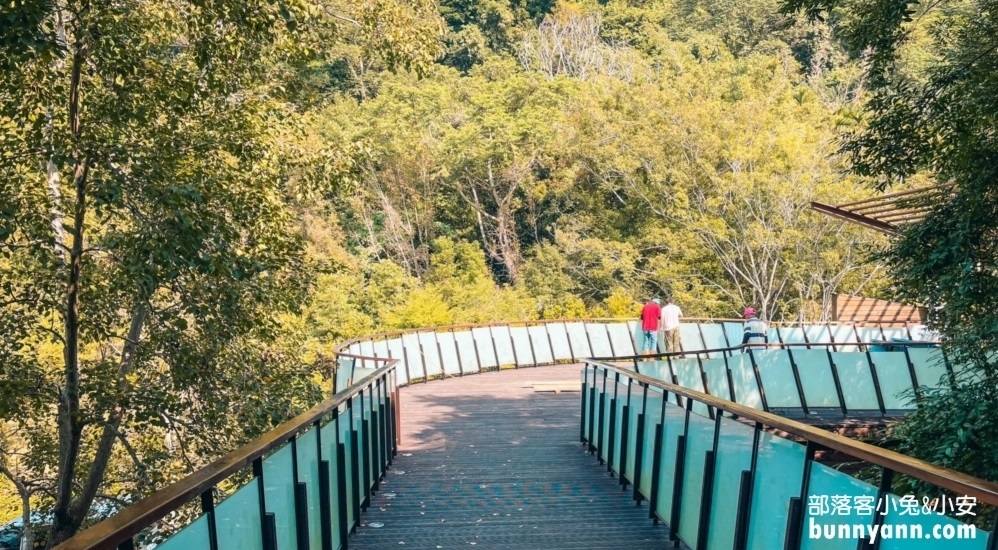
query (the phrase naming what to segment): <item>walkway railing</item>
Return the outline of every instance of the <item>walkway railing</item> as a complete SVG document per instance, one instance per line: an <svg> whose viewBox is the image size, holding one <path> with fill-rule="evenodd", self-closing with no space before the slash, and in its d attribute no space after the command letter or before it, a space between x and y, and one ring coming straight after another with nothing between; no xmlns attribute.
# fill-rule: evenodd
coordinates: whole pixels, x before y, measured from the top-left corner
<svg viewBox="0 0 998 550"><path fill-rule="evenodd" d="M396 454L398 441L398 387L396 379L397 360L353 356L349 358L378 365L371 375L242 447L57 546L56 550L134 549L133 538L149 526L199 499L200 513L195 520L159 546L156 550L274 550L281 548L346 549L348 535ZM237 482L248 476L249 480L219 503L215 498L220 485Z"/></svg>
<svg viewBox="0 0 998 550"><path fill-rule="evenodd" d="M563 362L578 362L591 357L630 357L640 352L641 332L637 319L584 319L547 320L461 325L391 332L350 340L337 349L348 354L382 358L390 357L401 360L398 374L400 385L509 367L533 366ZM896 339L908 339L912 336L906 328L881 325L857 326L847 323L824 323L809 325L787 324L772 324L769 330L769 342L814 345L831 342L833 351L859 351L874 342ZM742 321L732 319L685 319L679 328L682 351L689 353L741 345L743 331ZM365 375L370 365L344 359L338 367L337 388L344 387L349 381ZM659 350L664 351L664 342L659 341Z"/></svg>
<svg viewBox="0 0 998 550"><path fill-rule="evenodd" d="M948 548L992 550L998 545L998 536L937 513L949 502L948 512L965 511L978 512L968 499L998 507L998 485L790 420L596 360L587 360L582 379L582 418L579 437L626 489L630 484L636 502L648 501L650 518L669 524L673 537L696 549L745 549L857 548L857 539L866 539L858 548L943 549ZM880 469L878 487L814 461L818 450L838 451ZM940 488L939 500L932 501L891 494L894 474L904 474ZM780 431L804 441L803 445L766 431ZM874 529L881 541L870 541ZM998 527L998 512L991 522Z"/></svg>

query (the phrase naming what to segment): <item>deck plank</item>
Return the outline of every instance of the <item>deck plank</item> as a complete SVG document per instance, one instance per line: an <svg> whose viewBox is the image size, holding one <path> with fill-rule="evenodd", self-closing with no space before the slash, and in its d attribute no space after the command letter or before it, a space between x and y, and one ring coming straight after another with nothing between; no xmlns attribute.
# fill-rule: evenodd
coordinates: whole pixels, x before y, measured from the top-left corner
<svg viewBox="0 0 998 550"><path fill-rule="evenodd" d="M647 503L636 507L629 488L626 492L579 443L580 393L536 392L524 384L561 382L579 378L579 365L559 365L493 372L420 384L401 389L402 443L398 457L350 541L350 549L405 548L604 549L625 547L631 550L668 546L668 528L649 521Z"/></svg>

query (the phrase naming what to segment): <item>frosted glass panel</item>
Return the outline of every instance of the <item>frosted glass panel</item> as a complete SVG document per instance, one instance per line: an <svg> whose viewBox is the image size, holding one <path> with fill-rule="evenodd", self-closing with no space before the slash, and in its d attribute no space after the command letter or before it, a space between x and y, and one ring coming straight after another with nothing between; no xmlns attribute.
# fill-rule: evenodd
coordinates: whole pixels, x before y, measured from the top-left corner
<svg viewBox="0 0 998 550"><path fill-rule="evenodd" d="M533 348L534 358L534 364L548 364L553 362L552 347L548 337L547 328L543 325L534 325L527 328Z"/></svg>
<svg viewBox="0 0 998 550"><path fill-rule="evenodd" d="M296 445L299 482L305 483L306 489L307 515L309 530L310 548L321 548L321 522L319 480L318 429L313 427L298 438Z"/></svg>
<svg viewBox="0 0 998 550"><path fill-rule="evenodd" d="M359 355L367 357L374 357L374 346L372 341L367 340L360 342L360 351Z"/></svg>
<svg viewBox="0 0 998 550"><path fill-rule="evenodd" d="M742 323L728 322L724 322L723 325L724 332L731 347L741 345L744 335L744 326Z"/></svg>
<svg viewBox="0 0 998 550"><path fill-rule="evenodd" d="M660 484L656 510L660 518L667 522L671 520L672 500L675 477L675 470L678 444L678 437L684 433L686 411L675 405L666 402L665 417L663 428L662 452L660 459Z"/></svg>
<svg viewBox="0 0 998 550"><path fill-rule="evenodd" d="M628 386L623 382L629 378L621 377L621 381L616 384L615 405L614 433L613 458L612 463L614 471L619 472L623 471L622 457L623 433L623 428L624 420L623 409L628 401Z"/></svg>
<svg viewBox="0 0 998 550"><path fill-rule="evenodd" d="M894 339L903 340L909 340L911 339L907 328L901 327L882 327L885 339L889 341Z"/></svg>
<svg viewBox="0 0 998 550"><path fill-rule="evenodd" d="M667 360L661 360L659 361L640 361L637 367L640 374L652 377L659 380L669 383L673 383L672 375Z"/></svg>
<svg viewBox="0 0 998 550"><path fill-rule="evenodd" d="M373 343L373 351L375 356L381 358L385 358L389 356L387 342L384 340L378 340Z"/></svg>
<svg viewBox="0 0 998 550"><path fill-rule="evenodd" d="M325 520L332 525L333 543L333 548L339 548L341 544L340 534L338 526L339 522L339 497L340 487L338 478L337 431L337 422L331 421L320 428L320 434L323 458L328 461L330 483L329 487L331 507L330 516Z"/></svg>
<svg viewBox="0 0 998 550"><path fill-rule="evenodd" d="M581 323L567 323L565 326L572 351L575 359L581 359L595 356L591 350L585 325Z"/></svg>
<svg viewBox="0 0 998 550"><path fill-rule="evenodd" d="M654 456L655 429L660 420L661 410L663 403L663 395L661 391L649 386L645 406L645 427L642 452L642 473L638 484L640 493L648 498L651 492L652 472Z"/></svg>
<svg viewBox="0 0 998 550"><path fill-rule="evenodd" d="M535 364L533 354L531 348L531 343L527 327L521 326L509 327L511 338L515 352L516 364L519 366L531 366Z"/></svg>
<svg viewBox="0 0 998 550"><path fill-rule="evenodd" d="M725 336L723 327L719 324L715 323L701 323L700 330L707 349L720 349L729 347ZM713 352L710 357L722 357L724 352ZM740 344L740 339L738 343Z"/></svg>
<svg viewBox="0 0 998 550"><path fill-rule="evenodd" d="M870 355L876 370L884 405L886 410L912 409L915 404L908 402L912 399L909 391L912 387L912 382L905 352L875 352Z"/></svg>
<svg viewBox="0 0 998 550"><path fill-rule="evenodd" d="M454 337L459 357L463 372L468 373L478 372L480 370L473 333L469 331L454 332Z"/></svg>
<svg viewBox="0 0 998 550"><path fill-rule="evenodd" d="M792 326L790 327L780 327L779 332L783 343L806 343L804 329L798 326Z"/></svg>
<svg viewBox="0 0 998 550"><path fill-rule="evenodd" d="M788 352L782 349L778 350L756 350L752 351L761 379L767 405L770 409L779 408L801 408L800 399Z"/></svg>
<svg viewBox="0 0 998 550"><path fill-rule="evenodd" d="M553 353L554 360L569 360L573 358L572 350L564 323L551 323L547 325L547 332L549 336Z"/></svg>
<svg viewBox="0 0 998 550"><path fill-rule="evenodd" d="M697 324L681 323L679 329L681 349L685 352L700 351L704 349Z"/></svg>
<svg viewBox="0 0 998 550"><path fill-rule="evenodd" d="M402 344L401 338L395 338L387 341L388 357L399 359L401 362L396 368L398 379L398 383L402 385L407 384L410 378L410 375Z"/></svg>
<svg viewBox="0 0 998 550"><path fill-rule="evenodd" d="M637 353L633 344L633 338L626 323L614 323L606 325L609 335L614 357L621 357L633 355Z"/></svg>
<svg viewBox="0 0 998 550"><path fill-rule="evenodd" d="M710 394L723 399L731 399L731 397L727 375L726 359L720 357L703 361L702 366L703 370L707 377L707 388Z"/></svg>
<svg viewBox="0 0 998 550"><path fill-rule="evenodd" d="M339 432L339 443L343 444L345 449L344 458L344 464L346 483L345 491L346 495L347 519L349 525L353 525L356 518L354 516L354 504L356 497L354 493L354 486L355 466L356 461L354 457L353 444L352 421L350 416L349 409L344 406L340 413L338 425Z"/></svg>
<svg viewBox="0 0 998 550"><path fill-rule="evenodd" d="M942 351L937 348L908 348L909 358L914 368L919 385L931 388L948 387L949 385L948 373L945 364Z"/></svg>
<svg viewBox="0 0 998 550"><path fill-rule="evenodd" d="M690 414L683 479L682 503L678 533L679 537L691 546L695 546L699 529L699 511L702 498L706 451L713 449L714 421L696 414Z"/></svg>
<svg viewBox="0 0 998 550"><path fill-rule="evenodd" d="M870 343L876 341L881 341L885 338L879 327L856 327L857 332L862 343Z"/></svg>
<svg viewBox="0 0 998 550"><path fill-rule="evenodd" d="M477 348L479 364L479 369L495 368L498 364L494 345L489 327L479 327L471 330Z"/></svg>
<svg viewBox="0 0 998 550"><path fill-rule="evenodd" d="M418 334L418 339L421 346L423 361L426 371L427 377L431 377L439 375L443 372L441 366L440 357L436 339L436 334L433 332L422 332Z"/></svg>
<svg viewBox="0 0 998 550"><path fill-rule="evenodd" d="M835 351L842 351L847 352L854 351L858 351L858 347L856 343L858 340L854 325L833 325L831 335L836 344Z"/></svg>
<svg viewBox="0 0 998 550"><path fill-rule="evenodd" d="M880 550L983 550L987 548L988 536L986 531L974 529L972 533L973 539L969 533L962 538L957 538L961 524L955 519L935 513L911 515L909 508L901 504L898 497L892 494L887 497L891 504L887 508L888 512L882 529L890 527L893 538L882 537ZM974 507L974 513L980 513L979 507ZM953 538L946 538L947 533L951 533ZM921 497L916 497L917 501L921 504ZM950 506L949 500L946 506Z"/></svg>
<svg viewBox="0 0 998 550"><path fill-rule="evenodd" d="M670 358L671 366L680 386L702 392L706 393L704 387L698 360L694 358ZM708 414L706 405L695 400L693 406L693 411L705 416Z"/></svg>
<svg viewBox="0 0 998 550"><path fill-rule="evenodd" d="M735 397L735 401L740 404L761 410L763 409L761 395L759 390L757 381L749 354L737 354L728 358L728 367L731 372L732 381Z"/></svg>
<svg viewBox="0 0 998 550"><path fill-rule="evenodd" d="M335 391L341 391L349 387L351 379L353 375L355 362L353 358L341 356L337 358L337 366L335 382Z"/></svg>
<svg viewBox="0 0 998 550"><path fill-rule="evenodd" d="M203 515L172 536L164 542L155 546L157 550L210 550L210 544L207 517ZM257 526L257 534L259 539L259 526Z"/></svg>
<svg viewBox="0 0 998 550"><path fill-rule="evenodd" d="M451 332L438 332L436 336L439 349L441 365L444 373L451 375L457 375L461 374L461 366L458 357L454 334Z"/></svg>
<svg viewBox="0 0 998 550"><path fill-rule="evenodd" d="M424 378L426 373L424 369L423 357L420 348L418 336L413 333L401 335L402 341L408 366L409 379Z"/></svg>
<svg viewBox="0 0 998 550"><path fill-rule="evenodd" d="M770 550L784 547L785 533L791 497L800 497L805 453L805 447L786 440L765 431L761 433L755 481L753 486L752 505L747 546L748 550Z"/></svg>
<svg viewBox="0 0 998 550"><path fill-rule="evenodd" d="M797 366L806 402L809 408L837 408L841 407L834 378L829 360L829 354L824 348L818 349L797 349L790 350L790 352Z"/></svg>
<svg viewBox="0 0 998 550"><path fill-rule="evenodd" d="M626 323L631 336L632 346L636 353L640 351L643 338L643 332L640 323L637 321L633 320ZM661 336L658 342L658 351L664 350Z"/></svg>
<svg viewBox="0 0 998 550"><path fill-rule="evenodd" d="M286 444L263 461L265 499L267 512L275 514L278 546L282 548L292 548L296 546L295 523L295 516L292 459L290 444Z"/></svg>
<svg viewBox="0 0 998 550"><path fill-rule="evenodd" d="M804 330L805 330L806 337L809 343L829 343L831 340L830 331L826 325L807 325Z"/></svg>
<svg viewBox="0 0 998 550"><path fill-rule="evenodd" d="M726 418L722 418L717 450L714 483L712 494L712 512L710 518L707 545L707 550L729 550L733 548L735 527L735 522L731 519L737 517L738 501L742 470L750 470L754 430L736 421Z"/></svg>
<svg viewBox="0 0 998 550"><path fill-rule="evenodd" d="M838 537L838 525L848 525L863 524L872 525L874 515L858 515L852 506L858 501L863 508L859 511L865 513L864 502L869 502L876 509L877 488L869 484L819 463L815 462L812 466L807 499L803 503L806 516L804 533L801 550L856 550L858 539L850 537ZM832 536L825 537L827 529Z"/></svg>
<svg viewBox="0 0 998 550"><path fill-rule="evenodd" d="M216 506L215 516L219 550L263 550L258 479L253 479Z"/></svg>
<svg viewBox="0 0 998 550"><path fill-rule="evenodd" d="M613 354L605 324L601 323L585 323L586 329L592 350L593 356L598 357L612 357Z"/></svg>
<svg viewBox="0 0 998 550"><path fill-rule="evenodd" d="M834 363L843 389L843 394L847 411L868 410L879 410L880 408L866 352L833 352L831 356Z"/></svg>
<svg viewBox="0 0 998 550"><path fill-rule="evenodd" d="M512 365L516 365L516 357L513 350L513 344L511 338L510 330L508 326L495 326L491 328L493 341L495 345L498 363L500 366Z"/></svg>

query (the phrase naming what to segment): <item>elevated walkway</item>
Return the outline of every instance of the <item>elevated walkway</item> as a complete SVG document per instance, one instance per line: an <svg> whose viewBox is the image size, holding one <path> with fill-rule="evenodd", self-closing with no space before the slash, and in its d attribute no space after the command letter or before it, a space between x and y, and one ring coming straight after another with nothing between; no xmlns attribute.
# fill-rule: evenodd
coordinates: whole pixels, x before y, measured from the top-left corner
<svg viewBox="0 0 998 550"><path fill-rule="evenodd" d="M801 333L805 343L781 342L779 350L709 348L703 331L724 335L724 325L695 324L703 348L644 360L634 357L631 328L624 322L577 321L447 328L378 337L349 344L373 356L339 353L336 395L254 441L58 546L57 550L134 549L158 520L176 512L195 519L158 546L158 550L333 550L351 548L485 548L648 548L674 545L700 549L947 549L996 550L995 518L954 518L954 514L898 512L903 495L892 494L895 476L906 475L933 485L939 492L908 499L971 497L976 505L998 506L998 485L842 437L807 424L813 410L847 419L860 410L884 419L897 410L890 405L916 406L901 395L923 386L912 350L874 352L875 342L834 340L830 344L808 339L808 327L777 329L781 340ZM879 474L872 484L820 463L825 453L835 453ZM829 509L835 496L884 507L884 514L839 516ZM935 363L921 365L938 375L938 383L956 388L955 368L940 354ZM874 546L867 533L880 529L918 531L918 540L894 536ZM580 390L541 394L523 384L547 381L545 388ZM610 347L607 358L579 360L579 353L597 354ZM851 375L870 378L874 387L861 387ZM834 353L856 358L846 370ZM981 529L970 528L965 519L975 519Z"/></svg>

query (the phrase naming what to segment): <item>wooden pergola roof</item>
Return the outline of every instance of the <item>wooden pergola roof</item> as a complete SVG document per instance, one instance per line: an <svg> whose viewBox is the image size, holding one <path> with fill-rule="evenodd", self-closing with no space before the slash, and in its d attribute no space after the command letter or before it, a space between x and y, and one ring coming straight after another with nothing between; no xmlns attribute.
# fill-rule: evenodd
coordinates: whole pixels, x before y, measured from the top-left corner
<svg viewBox="0 0 998 550"><path fill-rule="evenodd" d="M920 222L934 206L952 194L953 182L934 186L899 192L833 206L818 202L811 202L811 208L819 212L889 234L898 234L904 225Z"/></svg>

